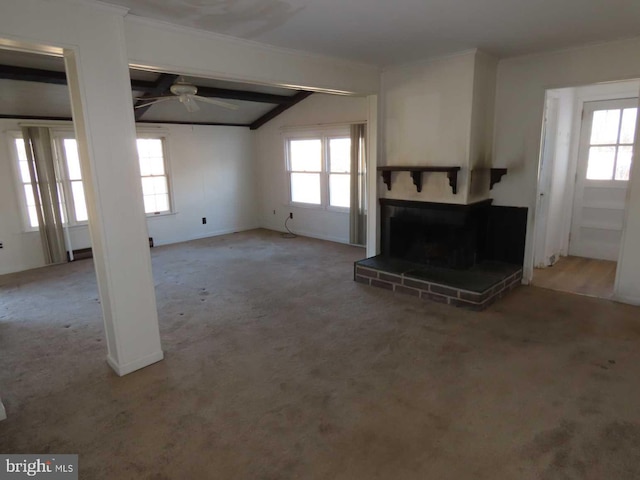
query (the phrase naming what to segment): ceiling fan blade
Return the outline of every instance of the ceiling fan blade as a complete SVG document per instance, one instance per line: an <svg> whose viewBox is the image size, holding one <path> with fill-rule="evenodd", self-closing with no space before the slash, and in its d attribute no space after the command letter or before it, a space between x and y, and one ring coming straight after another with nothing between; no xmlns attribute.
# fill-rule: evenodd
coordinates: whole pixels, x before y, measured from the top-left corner
<svg viewBox="0 0 640 480"><path fill-rule="evenodd" d="M194 99L194 96L189 94L184 94L179 97L179 101L184 105L188 112L192 113L200 110L200 107L199 107Z"/></svg>
<svg viewBox="0 0 640 480"><path fill-rule="evenodd" d="M143 104L137 105L134 108L136 109L149 106L158 103L166 101L172 100L176 97L156 97L156 99L150 101ZM148 99L138 99L142 101L146 101Z"/></svg>
<svg viewBox="0 0 640 480"><path fill-rule="evenodd" d="M212 98L195 95L194 98L202 102L211 104L219 106L225 108L233 110L237 110L240 108L237 105L219 100Z"/></svg>

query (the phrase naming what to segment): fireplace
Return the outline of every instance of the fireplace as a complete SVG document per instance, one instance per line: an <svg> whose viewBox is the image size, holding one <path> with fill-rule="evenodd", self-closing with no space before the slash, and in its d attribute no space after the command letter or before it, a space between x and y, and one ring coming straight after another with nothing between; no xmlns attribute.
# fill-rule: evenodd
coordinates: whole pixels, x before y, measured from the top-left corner
<svg viewBox="0 0 640 480"><path fill-rule="evenodd" d="M490 200L471 205L459 205L424 202L412 202L381 199L382 213L382 250L384 255L432 266L464 270L470 268L482 258L482 240L486 233Z"/></svg>
<svg viewBox="0 0 640 480"><path fill-rule="evenodd" d="M356 262L354 274L354 279L359 282L454 305L478 309L484 308L521 282L527 214L527 208L503 207L493 207L491 199L467 205L411 201L381 198L380 202L381 228L381 255Z"/></svg>

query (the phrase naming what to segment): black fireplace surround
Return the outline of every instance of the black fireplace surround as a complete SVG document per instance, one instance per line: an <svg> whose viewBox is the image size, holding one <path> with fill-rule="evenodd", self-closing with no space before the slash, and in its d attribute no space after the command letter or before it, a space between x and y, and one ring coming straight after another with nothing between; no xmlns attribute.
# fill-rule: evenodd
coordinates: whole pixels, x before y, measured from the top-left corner
<svg viewBox="0 0 640 480"><path fill-rule="evenodd" d="M483 239L486 235L486 230L490 200L470 206L419 202L411 202L382 199L382 250L388 256L432 266L457 269L467 269L473 266L482 254Z"/></svg>
<svg viewBox="0 0 640 480"><path fill-rule="evenodd" d="M523 264L527 208L505 207L494 207L490 199L467 205L399 200L381 198L381 240L382 254L386 257L406 260L431 266L463 270L468 269L480 262L487 260L499 261L519 265Z"/></svg>
<svg viewBox="0 0 640 480"><path fill-rule="evenodd" d="M381 230L381 255L355 262L354 279L358 282L449 304L477 309L482 309L519 284L522 274L527 216L527 208L493 206L490 199L467 205L412 201L380 198Z"/></svg>

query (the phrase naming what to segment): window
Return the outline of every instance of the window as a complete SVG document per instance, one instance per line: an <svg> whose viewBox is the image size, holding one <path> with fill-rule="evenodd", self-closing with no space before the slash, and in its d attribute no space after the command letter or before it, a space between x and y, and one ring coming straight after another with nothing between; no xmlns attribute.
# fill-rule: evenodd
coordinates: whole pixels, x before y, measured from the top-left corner
<svg viewBox="0 0 640 480"><path fill-rule="evenodd" d="M24 195L24 199L28 218L28 225L30 229L37 228L39 223L36 209L36 205L32 186L24 140L21 138L14 138L14 144L18 162L22 191Z"/></svg>
<svg viewBox="0 0 640 480"><path fill-rule="evenodd" d="M591 180L603 180L628 181L631 167L636 124L637 108L622 108L624 109L594 110L589 144L587 170L586 179Z"/></svg>
<svg viewBox="0 0 640 480"><path fill-rule="evenodd" d="M77 143L69 131L57 130L52 133L55 160L59 177L58 188L61 215L64 223L72 226L87 223L88 215L80 165ZM164 150L164 139L160 137L144 137L137 140L145 214L154 215L170 212L171 205ZM37 229L38 223L36 204L32 188L25 143L20 134L16 132L12 134L21 186L22 200L26 215L26 225L29 230Z"/></svg>
<svg viewBox="0 0 640 480"><path fill-rule="evenodd" d="M61 212L68 214L70 225L87 222L88 217L80 167L80 163L76 139L66 136L59 136L55 141L58 160L61 164L60 173L60 182L62 185L63 195L60 199L67 199L68 209L63 208Z"/></svg>
<svg viewBox="0 0 640 480"><path fill-rule="evenodd" d="M164 143L162 138L137 138L137 145L142 183L145 214L158 214L170 211L170 203L168 183L164 154Z"/></svg>
<svg viewBox="0 0 640 480"><path fill-rule="evenodd" d="M349 138L329 138L329 205L335 207L349 208L350 204L350 166L351 162L350 157L351 142Z"/></svg>
<svg viewBox="0 0 640 480"><path fill-rule="evenodd" d="M60 211L64 223L72 225L88 221L87 215L76 144L74 139L64 138L56 138L54 142L55 146L54 153L54 160L57 164L57 168L60 173L60 177L57 185ZM29 169L25 142L21 137L15 136L14 141L19 173L27 215L27 228L36 229L39 224L35 199ZM67 202L72 209L70 213L66 207Z"/></svg>
<svg viewBox="0 0 640 480"><path fill-rule="evenodd" d="M321 203L322 148L322 143L321 139L306 139L302 140L289 140L291 201L297 203L302 203L320 205Z"/></svg>
<svg viewBox="0 0 640 480"><path fill-rule="evenodd" d="M290 202L342 210L350 207L350 137L343 131L332 131L315 134L292 134L286 138L287 171L289 179Z"/></svg>

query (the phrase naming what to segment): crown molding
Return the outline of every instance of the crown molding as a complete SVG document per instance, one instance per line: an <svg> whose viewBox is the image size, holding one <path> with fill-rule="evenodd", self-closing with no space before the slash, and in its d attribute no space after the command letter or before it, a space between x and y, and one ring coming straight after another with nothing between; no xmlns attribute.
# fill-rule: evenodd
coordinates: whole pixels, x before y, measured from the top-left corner
<svg viewBox="0 0 640 480"><path fill-rule="evenodd" d="M533 59L549 56L559 55L586 50L593 48L603 47L626 44L636 41L640 41L640 36L635 35L630 37L620 38L615 40L591 42L579 45L575 45L557 49L537 51L533 52L514 55L509 55L499 58L500 63L527 61Z"/></svg>
<svg viewBox="0 0 640 480"><path fill-rule="evenodd" d="M419 60L402 64L393 65L383 68L381 73L385 73L392 72L396 70L402 70L416 68L429 65L440 61L444 61L458 57L474 55L480 52L477 48L473 48L455 52L434 56Z"/></svg>
<svg viewBox="0 0 640 480"><path fill-rule="evenodd" d="M125 17L128 13L130 9L123 6L115 5L97 0L63 0L64 2L72 4L77 4L81 5L97 10L108 13L116 14Z"/></svg>

